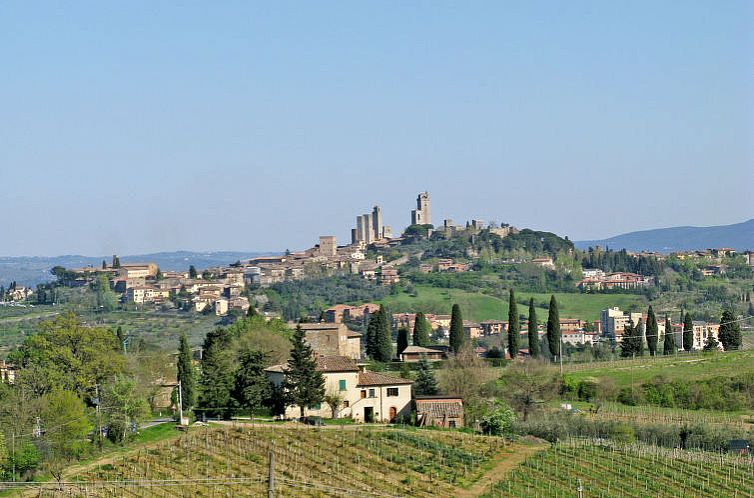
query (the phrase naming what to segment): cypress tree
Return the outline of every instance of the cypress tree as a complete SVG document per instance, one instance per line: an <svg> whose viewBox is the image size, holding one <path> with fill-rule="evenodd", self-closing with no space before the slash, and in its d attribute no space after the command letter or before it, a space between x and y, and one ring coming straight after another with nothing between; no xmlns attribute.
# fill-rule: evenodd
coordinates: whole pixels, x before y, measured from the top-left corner
<svg viewBox="0 0 754 498"><path fill-rule="evenodd" d="M633 336L632 334L633 344L633 349L637 356L643 356L644 350L644 338L642 332L643 328L646 331L643 319L640 318L638 324L635 326Z"/></svg>
<svg viewBox="0 0 754 498"><path fill-rule="evenodd" d="M528 321L528 332L529 352L531 357L535 358L539 357L539 346L538 327L536 311L533 298L530 298Z"/></svg>
<svg viewBox="0 0 754 498"><path fill-rule="evenodd" d="M325 395L324 378L321 372L316 370L316 360L312 348L305 340L305 333L299 324L291 338L292 346L287 369L285 373L284 388L288 402L299 406L300 416L304 417L305 409L309 406L322 402Z"/></svg>
<svg viewBox="0 0 754 498"><path fill-rule="evenodd" d="M194 265L190 265L189 272L189 278L194 279L195 279L199 276L198 275L197 271Z"/></svg>
<svg viewBox="0 0 754 498"><path fill-rule="evenodd" d="M518 354L519 348L519 340L520 326L515 297L514 290L510 288L509 295L508 333L508 349L511 359L515 359Z"/></svg>
<svg viewBox="0 0 754 498"><path fill-rule="evenodd" d="M378 311L371 318L367 330L367 342L368 354L373 360L381 362L388 362L392 360L392 341L390 324L387 317L387 313L385 308L382 304Z"/></svg>
<svg viewBox="0 0 754 498"><path fill-rule="evenodd" d="M722 314L719 332L719 339L726 351L740 349L742 341L740 326L735 317L733 310L726 308Z"/></svg>
<svg viewBox="0 0 754 498"><path fill-rule="evenodd" d="M369 358L374 358L377 350L376 346L377 330L379 318L378 317L378 313L374 313L369 315L365 338L366 344L366 353Z"/></svg>
<svg viewBox="0 0 754 498"><path fill-rule="evenodd" d="M452 308L450 329L449 336L449 340L450 348L453 353L458 353L465 342L465 335L463 325L463 320L460 307L458 304L454 304Z"/></svg>
<svg viewBox="0 0 754 498"><path fill-rule="evenodd" d="M682 334L683 338L683 348L687 351L691 351L693 348L693 323L692 318L690 313L686 312L684 317L683 324L683 330Z"/></svg>
<svg viewBox="0 0 754 498"><path fill-rule="evenodd" d="M256 309L254 301L250 301L248 310L247 311L247 317L254 317L258 315L258 313Z"/></svg>
<svg viewBox="0 0 754 498"><path fill-rule="evenodd" d="M554 295L552 295L549 306L547 326L547 335L548 345L550 353L553 358L560 354L561 343L560 332L560 324L558 306Z"/></svg>
<svg viewBox="0 0 754 498"><path fill-rule="evenodd" d="M426 356L422 356L418 364L417 378L413 385L413 390L414 394L419 396L424 395L429 396L436 395L438 391L436 378L435 378L433 369L429 362L427 361Z"/></svg>
<svg viewBox="0 0 754 498"><path fill-rule="evenodd" d="M665 333L663 347L663 355L672 355L676 353L676 349L675 338L672 327L672 324L669 318L666 317L665 326Z"/></svg>
<svg viewBox="0 0 754 498"><path fill-rule="evenodd" d="M179 343L179 353L177 361L177 379L181 385L182 399L184 410L191 410L196 402L196 372L192 362L192 355L186 334L182 332Z"/></svg>
<svg viewBox="0 0 754 498"><path fill-rule="evenodd" d="M423 312L418 312L415 319L413 339L413 345L416 346L427 347L430 343L430 333L431 327Z"/></svg>
<svg viewBox="0 0 754 498"><path fill-rule="evenodd" d="M655 314L652 305L650 305L647 314L646 335L647 347L651 356L655 356L657 348L658 342L658 326Z"/></svg>
<svg viewBox="0 0 754 498"><path fill-rule="evenodd" d="M397 343L397 355L400 355L408 346L408 336L410 332L407 327L402 327L398 330Z"/></svg>

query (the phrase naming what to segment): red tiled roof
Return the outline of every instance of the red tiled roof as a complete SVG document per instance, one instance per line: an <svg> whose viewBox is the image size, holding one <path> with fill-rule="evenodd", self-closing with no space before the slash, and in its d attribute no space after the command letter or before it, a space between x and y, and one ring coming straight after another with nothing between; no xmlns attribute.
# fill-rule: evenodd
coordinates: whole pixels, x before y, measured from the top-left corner
<svg viewBox="0 0 754 498"><path fill-rule="evenodd" d="M360 372L358 386L374 386L397 385L406 385L414 383L410 380L391 376L376 372Z"/></svg>

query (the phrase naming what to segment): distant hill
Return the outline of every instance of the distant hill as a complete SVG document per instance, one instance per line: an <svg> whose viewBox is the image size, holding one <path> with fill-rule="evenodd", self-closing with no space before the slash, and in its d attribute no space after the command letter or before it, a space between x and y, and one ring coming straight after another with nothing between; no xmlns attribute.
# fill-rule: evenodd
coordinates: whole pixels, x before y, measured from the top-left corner
<svg viewBox="0 0 754 498"><path fill-rule="evenodd" d="M754 249L754 218L744 222L730 225L705 227L694 227L690 226L655 229L628 233L601 240L575 241L576 248L584 249L598 245L616 250L623 249L634 251L652 251L666 253L677 251L696 250L719 247L730 247L740 251Z"/></svg>
<svg viewBox="0 0 754 498"><path fill-rule="evenodd" d="M15 281L19 284L35 286L36 284L49 281L54 279L48 270L58 265L67 268L79 268L87 266L100 266L104 259L109 265L113 256L99 256L95 257L76 255L66 255L50 257L0 257L0 285L7 286L10 282ZM120 256L121 263L155 262L162 270L170 270L174 271L187 270L191 264L200 270L208 267L229 264L241 259L270 254L269 252L236 252L232 251L206 252L175 251L138 255Z"/></svg>

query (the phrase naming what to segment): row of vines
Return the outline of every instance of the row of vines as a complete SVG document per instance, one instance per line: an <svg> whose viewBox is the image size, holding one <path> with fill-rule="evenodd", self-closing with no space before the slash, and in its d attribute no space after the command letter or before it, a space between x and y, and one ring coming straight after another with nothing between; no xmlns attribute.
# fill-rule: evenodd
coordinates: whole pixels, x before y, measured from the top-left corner
<svg viewBox="0 0 754 498"><path fill-rule="evenodd" d="M239 496L264 496L267 492L268 454L274 453L276 497L373 496L452 496L456 487L475 481L484 471L486 461L506 451L508 446L504 439L449 432L382 428L355 428L331 429L258 427L254 428L227 428L193 429L176 440L153 446L87 470L73 478L81 483L65 483L62 490L49 487L34 496L212 497Z"/></svg>
<svg viewBox="0 0 754 498"><path fill-rule="evenodd" d="M739 457L709 452L677 450L637 444L625 445L608 445L585 441L568 441L554 446L531 457L509 474L506 479L491 486L484 496L489 498L515 496L540 497L579 497L579 487L584 498L609 497L676 497L687 496L716 498L731 497L754 497L754 462L749 457Z"/></svg>

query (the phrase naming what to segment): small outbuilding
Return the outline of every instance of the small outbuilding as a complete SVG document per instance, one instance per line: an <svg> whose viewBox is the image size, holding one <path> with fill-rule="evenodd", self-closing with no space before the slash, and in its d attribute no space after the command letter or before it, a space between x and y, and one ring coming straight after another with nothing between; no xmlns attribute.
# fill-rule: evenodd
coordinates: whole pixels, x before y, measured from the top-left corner
<svg viewBox="0 0 754 498"><path fill-rule="evenodd" d="M438 396L417 396L415 400L417 425L422 426L432 426L450 428L460 428L464 426L464 416L463 401L461 397Z"/></svg>

